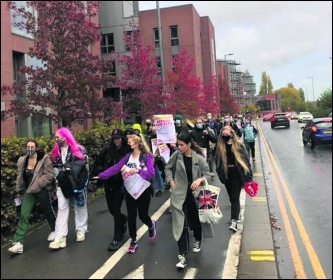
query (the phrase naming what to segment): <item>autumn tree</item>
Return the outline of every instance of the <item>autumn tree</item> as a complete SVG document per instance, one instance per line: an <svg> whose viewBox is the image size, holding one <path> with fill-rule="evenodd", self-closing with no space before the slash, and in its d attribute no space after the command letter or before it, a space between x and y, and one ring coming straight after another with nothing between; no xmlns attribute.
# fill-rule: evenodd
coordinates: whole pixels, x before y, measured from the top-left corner
<svg viewBox="0 0 333 280"><path fill-rule="evenodd" d="M169 97L167 104L168 113L173 114L179 112L188 117L194 117L198 116L200 107L201 107L200 101L200 97L202 93L202 83L200 78L191 75L194 65L194 60L188 53L185 49L180 49L179 54L173 57L173 70L167 71L166 76L166 83L167 93Z"/></svg>
<svg viewBox="0 0 333 280"><path fill-rule="evenodd" d="M273 86L270 77L266 74L265 70L263 73L262 71L261 83L259 91L259 95L267 94L271 94L273 91Z"/></svg>
<svg viewBox="0 0 333 280"><path fill-rule="evenodd" d="M99 27L95 20L99 6L98 1L26 1L27 7L17 6L18 1L9 1L8 6L18 20L15 25L21 29L25 29L28 34L32 36L34 44L27 54L38 61L38 66L22 66L18 73L27 78L12 85L2 85L2 94L10 93L15 97L11 102L8 114L17 116L23 119L33 115L49 117L60 126L67 126L77 119L93 118L102 117L107 104L110 106L110 100L106 101L99 97L103 87L111 87L114 78L108 72L112 66L111 61L101 61L99 56L93 54L91 50L95 43L101 39ZM121 106L111 106L117 108Z"/></svg>
<svg viewBox="0 0 333 280"><path fill-rule="evenodd" d="M238 112L239 112L239 110L238 106L234 97L231 93L229 85L226 80L222 79L221 75L218 80L218 87L220 106L221 110L221 114L223 113L227 113L234 114Z"/></svg>
<svg viewBox="0 0 333 280"><path fill-rule="evenodd" d="M208 82L203 84L202 94L199 99L200 109L200 114L204 116L208 113L212 113L213 116L220 114L219 106L217 104L218 100L219 102L218 89L218 85L217 78L216 76L212 76Z"/></svg>
<svg viewBox="0 0 333 280"><path fill-rule="evenodd" d="M167 97L163 90L163 86L161 77L158 74L157 60L153 52L153 48L142 40L138 27L132 24L132 30L128 32L124 32L124 40L128 53L119 53L115 54L116 63L121 67L121 76L115 84L125 92L124 96L126 104L131 107L130 110L134 111L144 119L158 113L162 113L166 110L165 105Z"/></svg>

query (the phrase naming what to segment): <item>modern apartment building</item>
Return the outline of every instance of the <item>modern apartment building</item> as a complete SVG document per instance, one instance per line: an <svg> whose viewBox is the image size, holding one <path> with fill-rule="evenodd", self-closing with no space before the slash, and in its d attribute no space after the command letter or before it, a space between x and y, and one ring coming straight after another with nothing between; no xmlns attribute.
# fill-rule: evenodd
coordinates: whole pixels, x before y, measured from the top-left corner
<svg viewBox="0 0 333 280"><path fill-rule="evenodd" d="M28 53L29 47L33 47L33 38L25 30L21 30L13 24L22 20L22 18L14 17L11 11L7 9L7 1L1 1L1 85L11 85L16 81L23 78L25 78L18 75L18 69L22 66L40 66L43 64L35 58L29 56ZM32 116L23 120L17 117L12 117L7 119L1 123L1 137L15 136L20 137L27 137L50 136L55 130L57 128L55 124L51 122L49 118L39 118ZM78 120L72 124L71 130L74 131L80 130L88 128L90 124L90 120L84 119L86 120ZM10 102L14 97L10 95L1 96L1 110L3 115L3 111L9 108ZM100 50L99 41L93 46L90 47L93 54L100 54ZM17 5L27 8L26 1L17 1ZM32 10L30 11L37 16L37 12ZM98 23L98 16L93 20Z"/></svg>
<svg viewBox="0 0 333 280"><path fill-rule="evenodd" d="M215 30L208 16L201 17L192 4L189 5L177 6L160 9L160 22L162 38L162 49L164 64L164 72L172 69L172 57L178 54L181 48L186 49L189 54L194 60L194 68L191 74L199 78L204 82L209 82L212 76L216 76L216 57L215 34ZM157 9L143 11L139 11L139 19L140 33L144 41L152 45L155 49L155 56L160 58L160 41L158 29L158 22ZM211 101L218 105L218 96L216 92L216 97Z"/></svg>

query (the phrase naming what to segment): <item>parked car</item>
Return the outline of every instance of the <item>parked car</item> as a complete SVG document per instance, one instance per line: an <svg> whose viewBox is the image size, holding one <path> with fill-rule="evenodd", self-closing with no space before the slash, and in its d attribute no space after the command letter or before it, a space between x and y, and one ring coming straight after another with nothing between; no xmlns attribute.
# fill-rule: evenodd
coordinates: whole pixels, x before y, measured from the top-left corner
<svg viewBox="0 0 333 280"><path fill-rule="evenodd" d="M321 145L332 144L332 117L326 117L324 118L316 118L307 122L305 126L302 131L302 140L304 145L306 145L310 144L311 149L314 149L317 145Z"/></svg>
<svg viewBox="0 0 333 280"><path fill-rule="evenodd" d="M290 128L290 121L288 117L287 118L286 113L276 113L272 116L271 121L271 128L273 129L278 126L284 126L286 128Z"/></svg>
<svg viewBox="0 0 333 280"><path fill-rule="evenodd" d="M309 112L300 112L299 115L298 119L298 123L306 122L310 120L313 120L313 115Z"/></svg>
<svg viewBox="0 0 333 280"><path fill-rule="evenodd" d="M298 120L298 116L299 117L297 113L293 113L292 115L291 113L290 119L293 120Z"/></svg>
<svg viewBox="0 0 333 280"><path fill-rule="evenodd" d="M273 115L274 114L268 113L266 114L264 114L263 117L263 121L270 121L270 120Z"/></svg>

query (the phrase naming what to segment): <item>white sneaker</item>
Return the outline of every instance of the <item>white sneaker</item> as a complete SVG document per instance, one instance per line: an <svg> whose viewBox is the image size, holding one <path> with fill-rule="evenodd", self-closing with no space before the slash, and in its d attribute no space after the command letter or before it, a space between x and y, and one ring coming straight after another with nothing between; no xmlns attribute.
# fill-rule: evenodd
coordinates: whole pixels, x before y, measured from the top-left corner
<svg viewBox="0 0 333 280"><path fill-rule="evenodd" d="M22 244L19 242L14 242L12 247L9 248L8 251L9 252L16 254L20 254L23 253L23 244Z"/></svg>
<svg viewBox="0 0 333 280"><path fill-rule="evenodd" d="M67 246L66 241L66 237L62 237L62 238L55 239L54 241L49 244L49 248L52 249L56 249L65 248Z"/></svg>
<svg viewBox="0 0 333 280"><path fill-rule="evenodd" d="M81 242L85 240L85 233L81 231L77 231L76 233L77 239L76 240L77 242Z"/></svg>
<svg viewBox="0 0 333 280"><path fill-rule="evenodd" d="M51 232L48 236L47 241L51 242L55 240L55 231Z"/></svg>
<svg viewBox="0 0 333 280"><path fill-rule="evenodd" d="M176 267L181 268L185 268L185 267L187 264L187 260L186 255L178 255L179 262L176 264Z"/></svg>

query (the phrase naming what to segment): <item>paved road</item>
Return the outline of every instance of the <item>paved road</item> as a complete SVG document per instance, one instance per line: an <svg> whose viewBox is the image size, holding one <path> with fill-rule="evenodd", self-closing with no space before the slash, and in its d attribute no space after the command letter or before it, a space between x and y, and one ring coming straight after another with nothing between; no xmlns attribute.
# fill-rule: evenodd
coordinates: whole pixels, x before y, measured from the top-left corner
<svg viewBox="0 0 333 280"><path fill-rule="evenodd" d="M230 218L230 206L225 188L215 175L211 184L221 187L219 205L224 215L220 223L214 226L204 225L204 236L201 253L189 253L187 268L179 271L175 266L178 252L177 245L172 236L171 225L171 216L168 209L170 193L166 190L162 196L153 199L150 208L150 213L157 222L157 236L155 240L149 241L146 229L139 220L137 224L139 232L138 236L139 248L135 254L129 256L125 251L128 246L128 242L116 252L107 251L108 244L112 241L113 223L106 206L105 197L100 197L90 202L88 206L89 216L89 231L84 242L79 243L75 241L73 212L70 216L70 228L67 240L67 248L50 252L46 239L49 232L48 227L44 227L39 230L29 234L26 239L23 254L14 256L7 253L8 246L4 246L1 250L1 279L85 279L89 278L134 279L177 279L181 278L200 279L226 279L263 278L278 279L274 256L272 235L268 212L268 208L260 158L259 154L253 168L255 179L259 182L260 189L256 198L248 198L243 192L241 198L242 207L241 216L242 221L239 225L239 231L233 235L228 229ZM259 143L256 143L257 152L260 153ZM128 239L128 232L124 238Z"/></svg>

